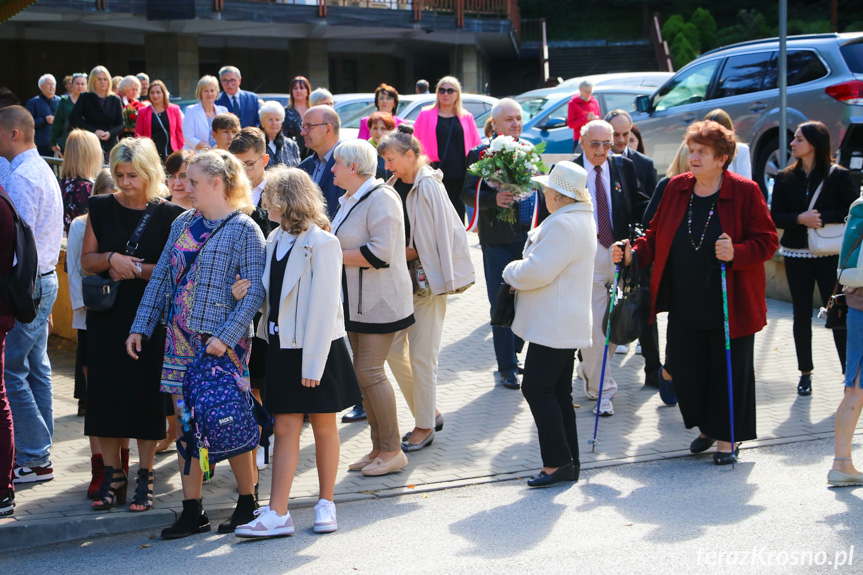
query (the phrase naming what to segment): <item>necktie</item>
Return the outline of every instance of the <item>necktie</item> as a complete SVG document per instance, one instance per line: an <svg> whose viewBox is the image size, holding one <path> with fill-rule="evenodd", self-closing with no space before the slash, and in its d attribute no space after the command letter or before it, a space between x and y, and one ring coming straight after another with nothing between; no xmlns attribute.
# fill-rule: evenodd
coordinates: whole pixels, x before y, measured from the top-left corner
<svg viewBox="0 0 863 575"><path fill-rule="evenodd" d="M602 178L602 170L600 166L595 166L595 183L596 205L598 228L598 239L603 247L608 248L614 243L613 234L611 225L610 210Z"/></svg>
<svg viewBox="0 0 863 575"><path fill-rule="evenodd" d="M233 104L234 110L236 115L239 116L240 110L239 103L236 95L235 95L231 98L233 98Z"/></svg>

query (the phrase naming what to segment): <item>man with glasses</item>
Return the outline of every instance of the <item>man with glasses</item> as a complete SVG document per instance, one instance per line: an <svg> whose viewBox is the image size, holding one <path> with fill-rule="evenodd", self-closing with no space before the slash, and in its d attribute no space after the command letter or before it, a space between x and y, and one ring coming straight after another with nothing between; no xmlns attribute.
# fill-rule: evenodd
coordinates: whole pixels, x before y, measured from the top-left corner
<svg viewBox="0 0 863 575"><path fill-rule="evenodd" d="M261 105L257 93L240 90L241 80L240 70L233 66L223 66L219 72L219 78L223 89L216 101L217 105L223 106L240 119L241 128L258 126L259 122L258 111Z"/></svg>
<svg viewBox="0 0 863 575"><path fill-rule="evenodd" d="M595 257L592 296L592 346L580 350L583 359L577 371L584 381L584 394L590 399L599 399L595 410L604 416L611 416L614 412L611 400L617 390L617 385L610 373L611 357L607 362L602 397L599 397L599 386L602 369L605 338L602 321L610 301L609 292L614 280L615 268L611 255L613 243L627 239L632 239L635 225L640 222L649 199L640 186L632 161L620 156L610 156L613 143L613 126L602 120L593 120L582 126L580 145L585 152L572 160L588 171L588 186L593 204L597 228L597 252Z"/></svg>

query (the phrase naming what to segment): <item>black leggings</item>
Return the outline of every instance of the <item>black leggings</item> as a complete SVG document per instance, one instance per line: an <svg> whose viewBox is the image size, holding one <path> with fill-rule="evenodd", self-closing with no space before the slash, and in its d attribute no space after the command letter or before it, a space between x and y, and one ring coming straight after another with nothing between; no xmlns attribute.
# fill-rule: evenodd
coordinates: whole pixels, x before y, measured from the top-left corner
<svg viewBox="0 0 863 575"><path fill-rule="evenodd" d="M573 461L579 463L579 452L575 413L572 398L572 384L575 349L554 349L535 343L530 343L526 356L522 386L522 392L529 405L537 427L543 466L556 468Z"/></svg>
<svg viewBox="0 0 863 575"><path fill-rule="evenodd" d="M825 307L835 285L839 255L815 258L785 258L785 270L793 305L793 332L798 362L798 371L808 372L813 370L812 339L813 291L817 282L821 298L821 304ZM845 370L847 334L845 330L832 330L835 343L843 374Z"/></svg>

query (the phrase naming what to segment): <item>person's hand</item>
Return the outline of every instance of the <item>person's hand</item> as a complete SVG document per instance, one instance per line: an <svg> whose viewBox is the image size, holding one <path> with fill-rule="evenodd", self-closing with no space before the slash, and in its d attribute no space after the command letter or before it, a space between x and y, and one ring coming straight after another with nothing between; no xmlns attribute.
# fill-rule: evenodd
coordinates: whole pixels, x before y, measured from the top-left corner
<svg viewBox="0 0 863 575"><path fill-rule="evenodd" d="M129 356L136 360L140 358L136 355L141 352L142 334L132 333L128 337L125 343L127 352Z"/></svg>
<svg viewBox="0 0 863 575"><path fill-rule="evenodd" d="M205 351L206 353L220 357L224 355L228 350L227 346L219 339L213 336L211 336L207 341L207 345Z"/></svg>
<svg viewBox="0 0 863 575"><path fill-rule="evenodd" d="M320 385L320 380L314 380L306 378L302 378L301 382L302 386L312 388L316 387Z"/></svg>
<svg viewBox="0 0 863 575"><path fill-rule="evenodd" d="M717 259L723 262L732 262L734 255L734 250L732 241L729 235L724 232L717 240L715 246L715 254Z"/></svg>
<svg viewBox="0 0 863 575"><path fill-rule="evenodd" d="M50 335L52 334L54 330L54 326L53 315L52 313L49 313L48 320L48 334Z"/></svg>
<svg viewBox="0 0 863 575"><path fill-rule="evenodd" d="M124 279L134 279L138 277L139 269L136 264L143 262L142 259L116 253L112 257L109 272L113 280ZM116 273L111 274L112 271Z"/></svg>
<svg viewBox="0 0 863 575"><path fill-rule="evenodd" d="M626 266L631 265L632 255L631 245L628 239L623 241L615 243L612 249L612 260L614 264L619 264L623 261Z"/></svg>
<svg viewBox="0 0 863 575"><path fill-rule="evenodd" d="M499 207L503 208L507 208L511 206L514 201L513 195L511 191L498 191L496 195L496 202Z"/></svg>
<svg viewBox="0 0 863 575"><path fill-rule="evenodd" d="M819 211L814 209L802 213L798 215L797 219L798 223L799 223L810 228L819 228L823 226L823 225Z"/></svg>
<svg viewBox="0 0 863 575"><path fill-rule="evenodd" d="M231 290L232 294L236 301L240 301L248 292L250 288L251 284L250 280L246 279L241 279L241 275L237 274L235 283L232 285Z"/></svg>
<svg viewBox="0 0 863 575"><path fill-rule="evenodd" d="M407 261L411 261L419 258L417 250L415 248L407 247L406 248L406 259Z"/></svg>
<svg viewBox="0 0 863 575"><path fill-rule="evenodd" d="M590 121L594 120L599 118L598 117L595 113L591 112L588 112L587 117L588 120Z"/></svg>
<svg viewBox="0 0 863 575"><path fill-rule="evenodd" d="M58 153L61 152L61 147L60 149L59 145L56 145L52 146L51 150Z"/></svg>
<svg viewBox="0 0 863 575"><path fill-rule="evenodd" d="M102 130L96 130L94 133L99 139L103 141L107 141L110 137L110 133L106 131Z"/></svg>
<svg viewBox="0 0 863 575"><path fill-rule="evenodd" d="M208 147L208 143L203 141L201 141L196 145L195 150L201 150Z"/></svg>
<svg viewBox="0 0 863 575"><path fill-rule="evenodd" d="M51 124L53 124L54 119L54 115L47 115L45 118L46 123Z"/></svg>

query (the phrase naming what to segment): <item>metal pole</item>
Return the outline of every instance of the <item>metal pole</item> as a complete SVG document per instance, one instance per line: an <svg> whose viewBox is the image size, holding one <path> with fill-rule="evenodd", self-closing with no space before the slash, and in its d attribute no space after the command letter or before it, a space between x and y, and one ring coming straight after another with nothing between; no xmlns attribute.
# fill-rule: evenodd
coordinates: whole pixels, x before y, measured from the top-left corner
<svg viewBox="0 0 863 575"><path fill-rule="evenodd" d="M543 85L544 87L549 78L549 59L547 39L546 19L541 19L541 56L542 66Z"/></svg>
<svg viewBox="0 0 863 575"><path fill-rule="evenodd" d="M780 0L779 5L779 66L778 70L780 109L779 143L778 158L778 167L780 171L785 168L787 159L787 147L788 143L787 138L787 0Z"/></svg>

